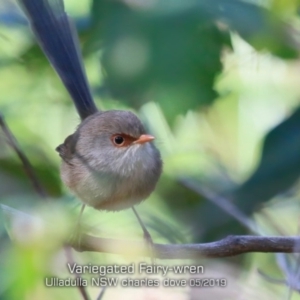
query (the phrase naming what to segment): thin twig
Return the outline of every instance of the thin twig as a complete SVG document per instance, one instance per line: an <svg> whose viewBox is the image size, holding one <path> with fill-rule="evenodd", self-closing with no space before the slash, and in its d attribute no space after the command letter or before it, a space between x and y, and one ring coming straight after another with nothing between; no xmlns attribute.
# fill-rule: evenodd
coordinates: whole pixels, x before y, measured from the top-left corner
<svg viewBox="0 0 300 300"><path fill-rule="evenodd" d="M191 180L186 178L181 178L177 180L184 186L195 192L201 196L203 196L220 208L226 212L227 214L231 216L238 221L245 227L252 232L256 234L261 235L255 223L249 218L240 210L232 203L226 198L223 197L219 195L217 195L210 191L206 188Z"/></svg>
<svg viewBox="0 0 300 300"><path fill-rule="evenodd" d="M5 122L3 116L0 112L0 125L6 137L8 143L16 153L21 161L25 172L30 180L35 190L41 198L46 199L47 199L47 195L43 187L40 183L38 179L30 162L19 146L17 141L16 139Z"/></svg>
<svg viewBox="0 0 300 300"><path fill-rule="evenodd" d="M104 286L101 291L96 300L101 300L103 297L105 293L107 287L105 286Z"/></svg>
<svg viewBox="0 0 300 300"><path fill-rule="evenodd" d="M280 279L274 278L264 273L262 270L258 269L258 273L268 281L268 282L276 284L286 285L286 281L284 279Z"/></svg>
<svg viewBox="0 0 300 300"><path fill-rule="evenodd" d="M68 246L64 246L65 254L66 252L67 262L73 265L75 261L73 256L72 249L71 247L67 245ZM90 300L89 296L88 295L84 286L80 285L77 286L81 294L83 299L86 300ZM79 274L75 273L75 277L77 278L81 278L81 276Z"/></svg>

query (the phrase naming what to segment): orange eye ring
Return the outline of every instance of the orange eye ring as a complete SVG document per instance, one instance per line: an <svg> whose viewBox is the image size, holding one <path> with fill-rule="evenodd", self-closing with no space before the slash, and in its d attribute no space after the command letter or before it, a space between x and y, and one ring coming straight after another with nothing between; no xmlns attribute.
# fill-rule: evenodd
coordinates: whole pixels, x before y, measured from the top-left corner
<svg viewBox="0 0 300 300"><path fill-rule="evenodd" d="M113 136L112 137L112 142L113 142L115 146L120 147L122 147L123 146L125 142L125 138L121 135L115 135Z"/></svg>
<svg viewBox="0 0 300 300"><path fill-rule="evenodd" d="M112 135L110 139L115 147L126 147L131 145L131 144L137 139L129 135L122 133L120 134L116 134Z"/></svg>

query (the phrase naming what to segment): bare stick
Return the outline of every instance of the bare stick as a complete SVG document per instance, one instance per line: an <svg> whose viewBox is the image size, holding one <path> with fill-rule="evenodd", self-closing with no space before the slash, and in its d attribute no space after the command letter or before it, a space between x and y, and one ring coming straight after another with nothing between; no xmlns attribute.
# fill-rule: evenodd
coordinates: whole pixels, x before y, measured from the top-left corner
<svg viewBox="0 0 300 300"><path fill-rule="evenodd" d="M101 300L103 297L105 293L107 287L105 286L104 286L101 291L97 298L97 300Z"/></svg>
<svg viewBox="0 0 300 300"><path fill-rule="evenodd" d="M72 248L69 246L65 246L64 249L66 254L67 260L69 263L73 265L74 263L74 259L72 251ZM88 295L84 286L78 285L79 292L81 293L82 297L84 300L88 300L90 299ZM80 275L76 273L75 276L77 278L81 278L81 276Z"/></svg>
<svg viewBox="0 0 300 300"><path fill-rule="evenodd" d="M198 194L202 196L203 196L226 212L229 215L241 223L241 224L252 232L260 235L261 234L258 230L256 224L249 218L235 205L229 201L225 198L215 194L207 189L203 187L191 180L184 178L178 179L181 184L197 193Z"/></svg>
<svg viewBox="0 0 300 300"><path fill-rule="evenodd" d="M16 153L21 161L24 169L33 186L35 190L41 198L46 199L47 199L47 195L44 189L40 183L37 177L31 164L26 156L22 151L18 144L17 140L16 139L5 122L3 116L0 112L0 125L6 137L8 143Z"/></svg>
<svg viewBox="0 0 300 300"><path fill-rule="evenodd" d="M274 278L264 273L262 270L258 269L258 273L265 279L269 282L271 283L278 284L286 285L286 281L284 279L280 279Z"/></svg>

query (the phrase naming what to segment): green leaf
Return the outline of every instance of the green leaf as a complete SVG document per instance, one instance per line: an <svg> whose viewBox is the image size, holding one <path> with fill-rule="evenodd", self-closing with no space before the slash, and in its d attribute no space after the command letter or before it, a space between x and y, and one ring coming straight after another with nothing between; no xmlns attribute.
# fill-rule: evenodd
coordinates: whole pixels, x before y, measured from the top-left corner
<svg viewBox="0 0 300 300"><path fill-rule="evenodd" d="M264 139L261 159L257 168L247 181L238 188L235 193L235 199L243 211L250 214L261 204L271 199L278 194L285 192L295 184L300 175L300 108L299 106L292 115L269 132Z"/></svg>
<svg viewBox="0 0 300 300"><path fill-rule="evenodd" d="M173 10L157 7L151 11L136 10L120 2L108 1L94 1L93 12L94 26L98 28L98 38L101 42L103 53L101 62L106 74L106 86L115 97L124 99L128 105L138 108L151 98L159 102L169 120L179 113L184 113L188 110L211 104L217 96L214 87L215 78L221 71L222 67L220 58L225 39L229 40L228 35L221 31L214 22L199 10L195 11L188 6Z"/></svg>

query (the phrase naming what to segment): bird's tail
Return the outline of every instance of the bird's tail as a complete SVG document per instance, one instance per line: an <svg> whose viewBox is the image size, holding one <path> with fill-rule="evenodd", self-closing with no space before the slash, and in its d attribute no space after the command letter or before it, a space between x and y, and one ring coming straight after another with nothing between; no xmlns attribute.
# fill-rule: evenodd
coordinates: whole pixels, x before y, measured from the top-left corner
<svg viewBox="0 0 300 300"><path fill-rule="evenodd" d="M48 58L54 68L60 77L71 96L82 120L97 111L88 83L80 52L78 36L73 24L70 20L64 9L64 5L62 0L18 0L20 6L25 13L28 19L32 29L38 41L40 46Z"/></svg>

